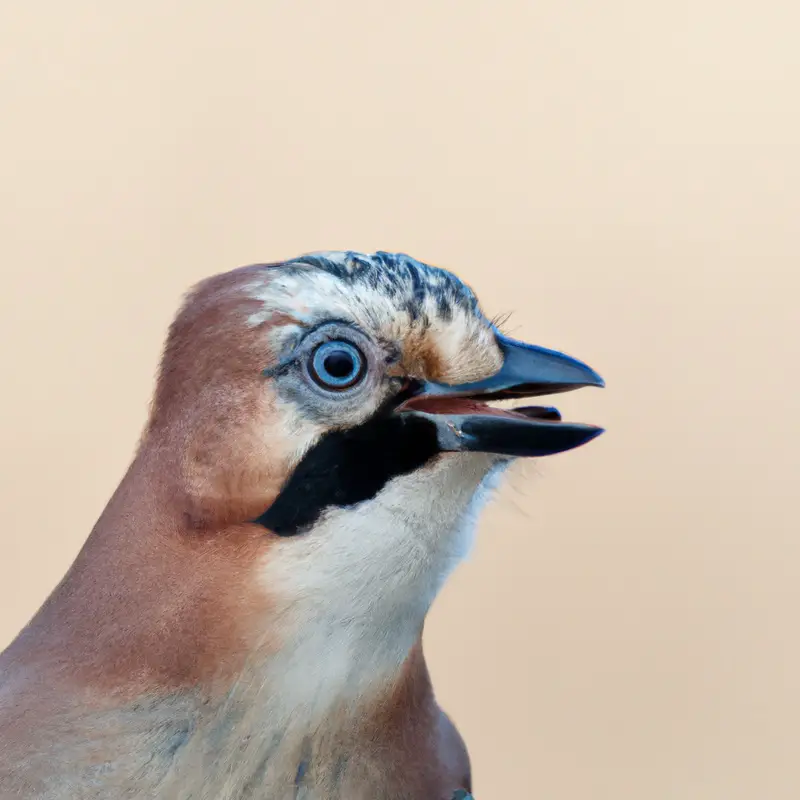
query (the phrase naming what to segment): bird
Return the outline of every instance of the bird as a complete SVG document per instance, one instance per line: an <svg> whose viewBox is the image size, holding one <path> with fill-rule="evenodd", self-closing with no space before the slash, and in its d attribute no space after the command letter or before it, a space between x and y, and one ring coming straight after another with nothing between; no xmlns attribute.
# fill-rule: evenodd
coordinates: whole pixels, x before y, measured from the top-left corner
<svg viewBox="0 0 800 800"><path fill-rule="evenodd" d="M163 798L170 800L449 800L472 797L472 768L465 741L437 700L421 644L426 617L441 587L471 549L479 516L510 465L522 458L550 456L582 446L604 432L600 426L563 421L555 407L518 405L521 399L605 384L590 366L561 352L510 338L483 311L472 288L450 271L397 252L324 251L237 268L204 278L186 293L166 335L148 415L126 472L66 574L0 657L0 797L76 800Z"/></svg>

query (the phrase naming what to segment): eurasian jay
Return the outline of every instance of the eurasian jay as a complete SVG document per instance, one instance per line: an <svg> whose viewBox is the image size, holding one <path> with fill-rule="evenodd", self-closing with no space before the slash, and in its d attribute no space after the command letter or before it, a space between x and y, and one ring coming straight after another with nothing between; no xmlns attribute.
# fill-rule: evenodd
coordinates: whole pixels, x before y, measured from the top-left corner
<svg viewBox="0 0 800 800"><path fill-rule="evenodd" d="M487 403L604 385L598 373L562 353L511 340L484 316L471 289L454 275L401 254L330 252L238 269L207 279L192 289L169 330L148 422L131 465L64 579L0 658L0 796L51 800L117 798L320 800L451 800L471 792L470 763L462 738L435 700L421 645L424 621L438 590L470 546L477 512L505 469L518 457L550 455L582 445L602 432L599 427L561 422L556 409L533 406L508 410Z"/></svg>

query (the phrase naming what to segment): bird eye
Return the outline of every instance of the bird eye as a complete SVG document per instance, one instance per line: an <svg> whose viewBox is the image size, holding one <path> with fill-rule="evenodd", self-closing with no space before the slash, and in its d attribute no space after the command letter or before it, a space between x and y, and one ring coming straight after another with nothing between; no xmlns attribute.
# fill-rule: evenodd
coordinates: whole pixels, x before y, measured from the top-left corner
<svg viewBox="0 0 800 800"><path fill-rule="evenodd" d="M360 350L348 342L338 340L325 342L317 347L313 352L309 366L310 373L315 382L325 389L340 391L350 388L362 380L366 370L366 359Z"/></svg>

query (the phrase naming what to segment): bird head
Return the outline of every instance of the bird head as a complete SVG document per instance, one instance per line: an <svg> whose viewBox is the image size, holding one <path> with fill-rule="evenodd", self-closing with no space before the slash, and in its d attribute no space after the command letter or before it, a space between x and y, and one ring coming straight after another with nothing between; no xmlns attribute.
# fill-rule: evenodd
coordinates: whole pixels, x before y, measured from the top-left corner
<svg viewBox="0 0 800 800"><path fill-rule="evenodd" d="M171 327L146 438L175 457L167 472L177 482L169 489L192 526L205 529L234 524L257 526L266 543L261 578L277 605L296 615L297 630L371 619L384 631L406 629L411 643L439 586L468 548L477 507L504 468L516 458L549 455L582 445L602 432L595 426L562 422L556 409L535 406L501 409L493 401L556 393L604 383L590 367L561 353L509 339L484 315L472 290L453 274L402 255L327 251L276 264L245 267L206 280L192 291Z"/></svg>

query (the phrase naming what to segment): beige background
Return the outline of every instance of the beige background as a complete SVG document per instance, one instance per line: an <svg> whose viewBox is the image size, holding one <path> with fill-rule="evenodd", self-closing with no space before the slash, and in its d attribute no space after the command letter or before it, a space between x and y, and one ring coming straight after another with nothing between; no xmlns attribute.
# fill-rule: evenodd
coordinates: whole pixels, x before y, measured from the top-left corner
<svg viewBox="0 0 800 800"><path fill-rule="evenodd" d="M335 2L5 2L0 13L0 220L2 386L0 397L1 643L6 644L61 577L124 471L143 423L162 337L182 291L202 275L321 248L396 249L454 269L477 289L488 312L514 311L513 332L586 359L606 376L608 389L567 395L558 402L571 418L604 423L609 433L585 449L546 460L517 474L484 519L476 552L449 584L431 616L426 640L438 693L471 744L478 800L537 798L580 800L773 800L800 797L800 538L797 520L800 347L797 318L800 190L800 13L792 2L593 2L478 2L339 0Z"/></svg>

